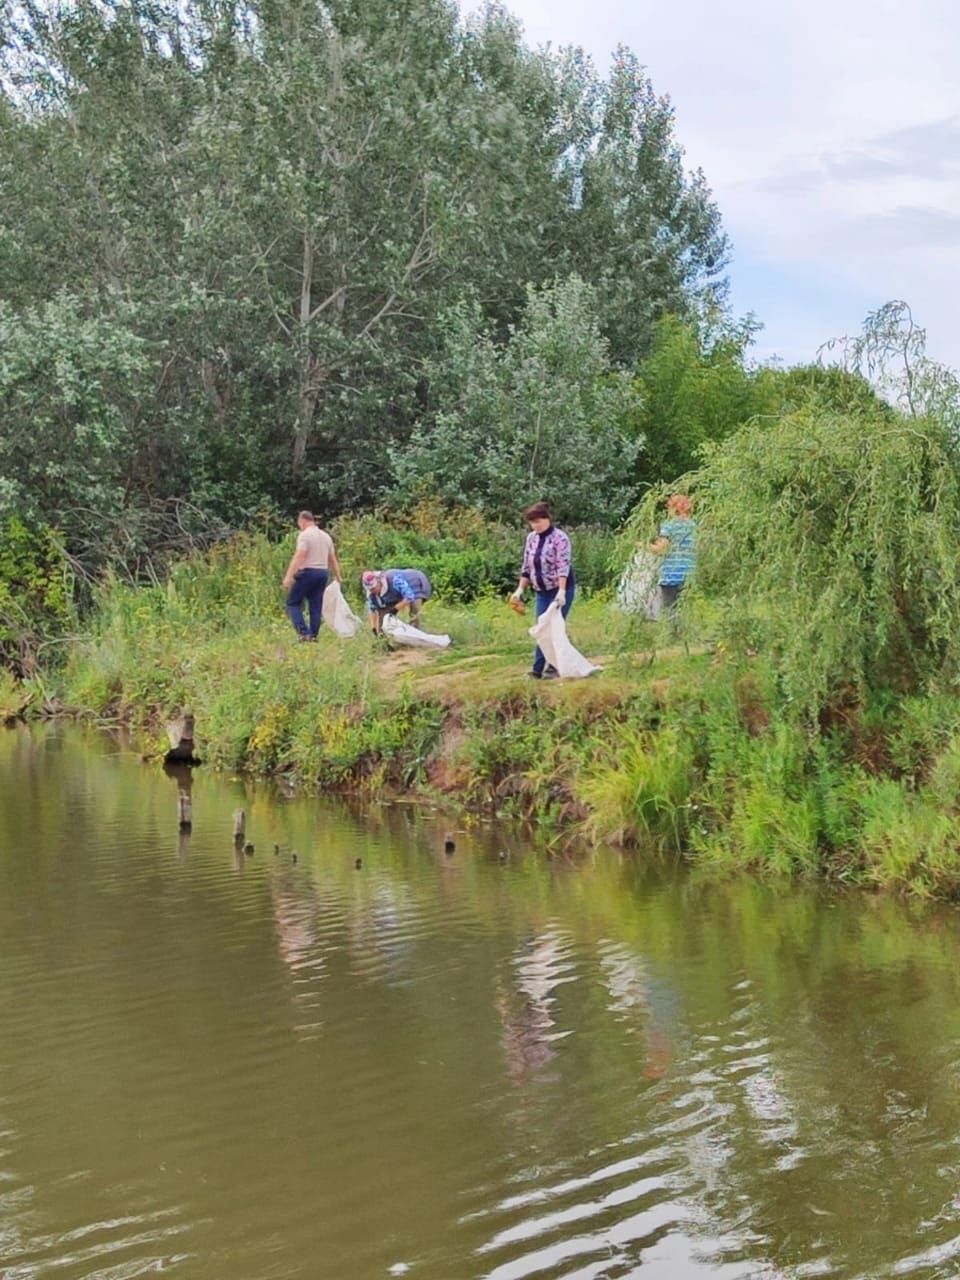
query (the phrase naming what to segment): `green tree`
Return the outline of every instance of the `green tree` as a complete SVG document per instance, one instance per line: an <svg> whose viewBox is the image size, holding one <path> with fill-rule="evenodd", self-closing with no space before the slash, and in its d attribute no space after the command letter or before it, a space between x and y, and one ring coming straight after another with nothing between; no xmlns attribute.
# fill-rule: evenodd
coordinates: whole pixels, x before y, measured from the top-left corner
<svg viewBox="0 0 960 1280"><path fill-rule="evenodd" d="M853 370L832 364L815 363L798 365L787 369L769 366L757 370L758 394L766 412L786 413L804 406L816 405L829 412L892 415L894 411L863 375Z"/></svg>
<svg viewBox="0 0 960 1280"><path fill-rule="evenodd" d="M71 547L80 552L100 544L102 528L110 525L125 508L127 491L136 485L141 467L150 471L162 464L157 456L164 446L142 427L141 413L155 383L152 362L145 345L119 315L87 318L75 299L62 294L42 306L17 312L3 303L0 309L0 517L21 516L33 525L58 524L71 530Z"/></svg>
<svg viewBox="0 0 960 1280"><path fill-rule="evenodd" d="M939 421L884 413L838 414L811 403L771 424L750 423L719 444L707 446L702 466L683 480L695 498L699 533L695 588L714 599L721 634L737 650L760 649L776 657L788 705L812 717L831 699L861 697L874 690L923 691L931 681L956 678L960 668L960 453L956 435ZM650 491L632 525L641 536L653 526L658 494Z"/></svg>
<svg viewBox="0 0 960 1280"><path fill-rule="evenodd" d="M408 446L393 457L401 488L408 497L434 488L447 501L476 507L496 516L512 516L534 498L547 497L567 519L611 525L620 520L631 498L633 464L643 441L628 438L623 426L633 396L628 375L612 368L597 316L595 291L575 277L542 290L530 289L524 316L502 344L491 335L477 306L461 305L445 318L443 348L433 369L439 406L434 421L415 432Z"/></svg>
<svg viewBox="0 0 960 1280"><path fill-rule="evenodd" d="M207 514L240 523L260 508L306 502L331 512L370 505L393 480L369 455L400 457L412 431L422 440L438 408L435 377L428 404L427 379L446 340L441 318L469 297L498 341L520 322L528 292L575 271L592 284L612 363L634 363L656 317L674 309L691 310L720 291L726 251L717 213L701 178L685 174L670 109L624 52L605 81L578 50L558 54L528 49L507 10L492 4L465 23L451 0L236 0L26 1L6 9L0 73L0 289L15 313L32 314L52 296L68 292L80 322L114 316L151 353L152 393L138 402L136 430L153 443L122 490L129 508L161 511L183 498ZM9 432L30 431L28 419L7 418Z"/></svg>
<svg viewBox="0 0 960 1280"><path fill-rule="evenodd" d="M637 377L637 408L631 421L646 445L638 463L643 481L673 480L695 466L701 445L725 438L751 417L766 410L772 399L764 385L746 364L746 352L757 326L750 319L736 326L723 324L711 331L704 323L667 316L655 325L650 353L641 365Z"/></svg>
<svg viewBox="0 0 960 1280"><path fill-rule="evenodd" d="M843 337L827 343L821 351L822 358L838 356L841 368L865 378L895 407L914 417L935 416L956 431L960 430L960 381L955 371L928 356L926 352L927 331L915 321L911 308L903 300L892 300L868 315L860 334L853 338Z"/></svg>
<svg viewBox="0 0 960 1280"><path fill-rule="evenodd" d="M596 83L583 76L583 91L594 103L595 127L575 159L575 204L569 221L571 266L597 287L603 326L615 362L633 367L649 350L657 320L666 314L689 315L715 310L725 299L729 247L718 212L702 172L686 172L683 151L675 137L673 108L668 97L658 95L635 56L625 47L618 48L608 81Z"/></svg>

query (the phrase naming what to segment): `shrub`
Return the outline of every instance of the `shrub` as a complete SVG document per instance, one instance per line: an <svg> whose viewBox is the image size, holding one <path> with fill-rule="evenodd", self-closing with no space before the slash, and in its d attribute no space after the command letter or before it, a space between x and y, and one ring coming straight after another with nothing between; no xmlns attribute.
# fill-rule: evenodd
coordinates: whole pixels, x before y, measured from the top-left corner
<svg viewBox="0 0 960 1280"><path fill-rule="evenodd" d="M867 880L881 887L906 889L926 896L936 892L955 891L960 879L960 857L955 816L941 808L932 794L908 792L902 784L888 778L873 779L865 792L861 804L861 824L857 843Z"/></svg>
<svg viewBox="0 0 960 1280"><path fill-rule="evenodd" d="M922 692L930 681L960 671L960 445L939 423L879 414L836 414L812 406L786 416L773 426L750 425L706 452L703 466L679 483L695 495L699 535L694 589L718 603L717 627L724 641L740 650L763 649L777 660L786 713L798 708L812 720L832 699L863 700L872 691L891 688L901 695ZM631 538L652 532L662 491L652 491L631 520Z"/></svg>
<svg viewBox="0 0 960 1280"><path fill-rule="evenodd" d="M366 568L418 568L427 573L438 596L452 602L470 602L487 594L506 594L516 586L526 529L519 525L515 528L489 520L472 508L445 508L430 502L421 502L408 511L344 517L335 523L332 530L346 577L348 593L357 596L359 575ZM612 535L597 528L569 528L574 547L574 561L578 587L592 593L611 585L610 554Z"/></svg>
<svg viewBox="0 0 960 1280"><path fill-rule="evenodd" d="M577 788L578 796L593 813L586 827L594 838L633 841L644 835L659 846L679 852L683 845L691 819L691 795L696 779L691 739L677 730L665 727L654 733L639 733L634 726L626 726L613 738L600 762L591 766Z"/></svg>
<svg viewBox="0 0 960 1280"><path fill-rule="evenodd" d="M20 675L33 668L37 648L42 642L62 635L73 620L72 595L72 576L61 544L55 532L46 526L29 527L17 517L11 517L0 530L0 661L8 662Z"/></svg>

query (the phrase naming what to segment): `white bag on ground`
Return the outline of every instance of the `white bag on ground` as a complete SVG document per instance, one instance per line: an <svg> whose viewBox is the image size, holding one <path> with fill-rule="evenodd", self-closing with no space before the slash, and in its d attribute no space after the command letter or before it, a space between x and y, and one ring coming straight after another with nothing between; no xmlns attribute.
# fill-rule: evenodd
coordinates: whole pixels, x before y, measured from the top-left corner
<svg viewBox="0 0 960 1280"><path fill-rule="evenodd" d="M602 669L588 661L572 644L567 636L566 623L555 600L528 631L530 635L540 647L548 663L556 669L561 678L582 678Z"/></svg>
<svg viewBox="0 0 960 1280"><path fill-rule="evenodd" d="M449 635L437 635L424 632L391 614L387 614L383 619L381 624L383 632L393 641L415 647L430 648L445 648L450 645L451 639Z"/></svg>
<svg viewBox="0 0 960 1280"><path fill-rule="evenodd" d="M362 621L354 614L344 596L339 583L331 580L324 593L322 608L323 620L341 637L354 637L362 627Z"/></svg>
<svg viewBox="0 0 960 1280"><path fill-rule="evenodd" d="M645 550L639 550L631 559L620 578L617 588L617 603L622 612L629 614L638 614L649 620L655 621L659 618L661 609L661 595L659 587L659 575L662 562L660 558Z"/></svg>

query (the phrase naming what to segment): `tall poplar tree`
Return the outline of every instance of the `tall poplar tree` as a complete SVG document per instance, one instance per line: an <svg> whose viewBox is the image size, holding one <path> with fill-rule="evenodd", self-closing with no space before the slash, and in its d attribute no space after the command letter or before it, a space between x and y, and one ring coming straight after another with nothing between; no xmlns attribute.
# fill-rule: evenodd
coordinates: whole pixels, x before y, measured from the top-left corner
<svg viewBox="0 0 960 1280"><path fill-rule="evenodd" d="M465 300L480 307L483 330L495 346L521 321L529 292L576 275L593 290L602 338L613 364L634 369L660 314L689 311L721 292L726 250L718 215L701 177L685 173L670 108L624 51L605 81L581 52L532 51L508 11L494 4L465 23L449 0L27 0L7 9L0 72L0 279L8 333L22 322L48 352L70 345L61 318L76 315L83 369L103 389L102 421L135 423L117 493L133 509L187 497L198 510L238 523L261 507L310 503L329 513L368 504L393 484L392 466L414 432L420 449L438 421L436 368L445 340L442 319ZM56 386L35 402L21 389L0 408L0 430L20 441L0 454L14 471ZM138 351L136 400L115 376L119 350ZM79 496L73 488L51 517L68 527ZM0 475L10 493L25 476Z"/></svg>

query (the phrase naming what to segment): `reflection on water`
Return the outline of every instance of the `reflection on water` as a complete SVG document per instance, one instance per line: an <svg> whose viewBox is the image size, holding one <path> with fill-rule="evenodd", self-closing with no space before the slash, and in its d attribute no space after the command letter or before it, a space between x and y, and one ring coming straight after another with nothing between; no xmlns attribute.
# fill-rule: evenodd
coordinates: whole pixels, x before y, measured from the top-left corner
<svg viewBox="0 0 960 1280"><path fill-rule="evenodd" d="M524 946L514 962L514 973L498 983L496 1006L503 1020L503 1044L509 1078L513 1084L519 1084L541 1071L554 1057L552 1042L569 1033L554 1031L555 1023L551 1012L554 1001L553 991L560 983L574 980L572 950L567 938L557 929L549 929L528 946Z"/></svg>
<svg viewBox="0 0 960 1280"><path fill-rule="evenodd" d="M408 1275L436 1280L619 1277L956 1277L960 1267L960 914L887 900L741 883L717 885L643 869L642 861L603 851L571 866L514 847L506 862L483 833L459 838L452 858L428 812L393 808L363 814L205 775L166 776L109 745L70 733L9 731L0 743L0 1277L118 1280L162 1272L200 1280ZM233 849L231 811L244 805L253 854ZM179 832L177 800L189 787L193 832Z"/></svg>

